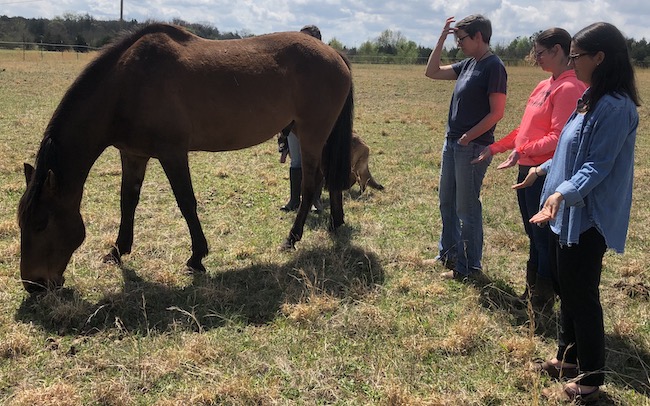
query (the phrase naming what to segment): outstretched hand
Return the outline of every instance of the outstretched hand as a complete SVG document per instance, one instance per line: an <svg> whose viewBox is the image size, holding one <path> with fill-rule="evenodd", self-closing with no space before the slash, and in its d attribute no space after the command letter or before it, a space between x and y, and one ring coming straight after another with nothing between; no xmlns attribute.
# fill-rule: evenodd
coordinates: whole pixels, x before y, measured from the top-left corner
<svg viewBox="0 0 650 406"><path fill-rule="evenodd" d="M518 162L520 156L518 152L515 150L513 150L506 160L497 166L497 169L504 169L509 168L516 165Z"/></svg>
<svg viewBox="0 0 650 406"><path fill-rule="evenodd" d="M489 147L485 147L481 152L477 158L476 158L469 163L474 164L480 163L492 157L492 153Z"/></svg>
<svg viewBox="0 0 650 406"><path fill-rule="evenodd" d="M527 175L523 181L512 186L512 189L519 190L517 189L522 189L528 187L529 187L534 184L534 183L538 177L538 176L535 172L536 167L531 167Z"/></svg>
<svg viewBox="0 0 650 406"><path fill-rule="evenodd" d="M546 223L550 220L555 219L559 210L561 203L563 200L563 196L560 192L556 192L548 197L543 206L542 209L529 220L531 224L542 224Z"/></svg>

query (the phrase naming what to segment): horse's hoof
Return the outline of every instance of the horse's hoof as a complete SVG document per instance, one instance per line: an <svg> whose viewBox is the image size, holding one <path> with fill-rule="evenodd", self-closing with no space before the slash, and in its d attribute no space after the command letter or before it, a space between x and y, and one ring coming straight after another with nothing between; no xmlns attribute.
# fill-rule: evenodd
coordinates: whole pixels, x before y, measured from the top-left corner
<svg viewBox="0 0 650 406"><path fill-rule="evenodd" d="M295 250L295 242L288 238L287 238L279 248L280 251L291 251Z"/></svg>
<svg viewBox="0 0 650 406"><path fill-rule="evenodd" d="M102 258L102 262L106 264L122 266L122 263L121 259L119 255L115 253L115 249L112 249L111 251Z"/></svg>
<svg viewBox="0 0 650 406"><path fill-rule="evenodd" d="M331 232L336 232L338 228L344 224L344 222L341 222L337 224L336 225L334 221L331 221L328 227L328 231Z"/></svg>
<svg viewBox="0 0 650 406"><path fill-rule="evenodd" d="M207 272L205 267L204 267L202 263L194 264L190 264L188 260L188 262L185 267L185 272L189 274L203 274Z"/></svg>
<svg viewBox="0 0 650 406"><path fill-rule="evenodd" d="M121 257L121 253L119 249L118 249L116 245L112 246L108 254L107 254L102 258L103 262L107 264L111 264L121 266L122 264Z"/></svg>

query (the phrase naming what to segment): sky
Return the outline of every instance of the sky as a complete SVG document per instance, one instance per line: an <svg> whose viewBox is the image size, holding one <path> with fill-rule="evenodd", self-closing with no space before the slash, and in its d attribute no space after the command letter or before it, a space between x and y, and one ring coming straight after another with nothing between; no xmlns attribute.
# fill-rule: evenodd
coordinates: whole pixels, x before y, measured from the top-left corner
<svg viewBox="0 0 650 406"><path fill-rule="evenodd" d="M527 37L541 30L556 26L564 28L572 34L593 22L604 21L614 24L629 38L650 40L650 0L486 0L478 1L458 0L257 0L0 0L0 16L50 19L68 14L87 14L98 20L112 20L120 18L120 1L123 1L123 19L143 22L150 19L169 22L176 17L188 22L212 25L222 32L236 32L258 35L272 32L298 30L306 24L314 24L320 27L325 43L334 38L347 47L357 47L367 41L375 41L382 32L388 29L419 45L434 48L446 18L452 16L459 20L470 14L482 14L491 20L493 29L492 44L506 45L519 36ZM451 36L445 46L454 46Z"/></svg>

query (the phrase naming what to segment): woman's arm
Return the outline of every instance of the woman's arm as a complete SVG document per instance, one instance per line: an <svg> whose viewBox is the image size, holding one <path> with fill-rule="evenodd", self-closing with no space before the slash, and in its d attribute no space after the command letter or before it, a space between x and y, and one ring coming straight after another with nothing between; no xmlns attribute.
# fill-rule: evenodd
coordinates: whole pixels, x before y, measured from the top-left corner
<svg viewBox="0 0 650 406"><path fill-rule="evenodd" d="M506 100L506 93L491 93L489 96L490 111L482 120L460 137L458 141L459 144L465 146L471 141L477 138L487 132L491 128L498 123L504 115Z"/></svg>
<svg viewBox="0 0 650 406"><path fill-rule="evenodd" d="M437 44L430 56L426 68L424 75L432 79L445 80L455 80L458 76L451 66L453 65L448 65L440 66L440 60L444 43L447 37L450 33L452 34L456 31L449 26L455 21L453 17L448 17Z"/></svg>
<svg viewBox="0 0 650 406"><path fill-rule="evenodd" d="M632 129L636 128L638 121L630 121L635 119L625 108L608 103L598 107L594 113L597 117L586 118L594 124L588 140L583 140L587 145L584 159L581 166L570 179L560 184L555 191L563 195L567 205L581 207L585 204L584 199L590 192L608 176L617 161L622 150L626 145L632 149L629 154L633 154L634 144L629 145L628 140ZM601 99L601 103L606 100Z"/></svg>

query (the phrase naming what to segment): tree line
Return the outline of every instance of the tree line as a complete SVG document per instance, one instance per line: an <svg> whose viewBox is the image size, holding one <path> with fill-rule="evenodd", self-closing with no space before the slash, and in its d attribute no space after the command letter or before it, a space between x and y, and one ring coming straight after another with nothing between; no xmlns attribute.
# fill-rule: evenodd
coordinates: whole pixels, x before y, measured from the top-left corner
<svg viewBox="0 0 650 406"><path fill-rule="evenodd" d="M0 16L0 45L4 44L28 43L51 51L68 49L80 52L95 48L100 48L109 42L123 31L136 29L150 22L110 20L96 20L91 15L66 14L53 19ZM334 37L328 44L345 53L355 62L388 63L425 63L433 49L419 45L403 36L399 31L385 30L377 38L364 42L358 47L349 48ZM493 51L505 61L525 61L528 57L539 31L528 37L522 36L516 38L508 44L496 44L492 46ZM254 35L245 30L237 32L222 32L212 25L187 22L181 19L173 19L171 23L183 26L200 37L211 39L232 39L248 37ZM650 45L645 38L638 41L631 38L627 40L632 60L638 66L650 66ZM444 48L442 55L442 60L458 60L464 56L458 47Z"/></svg>

